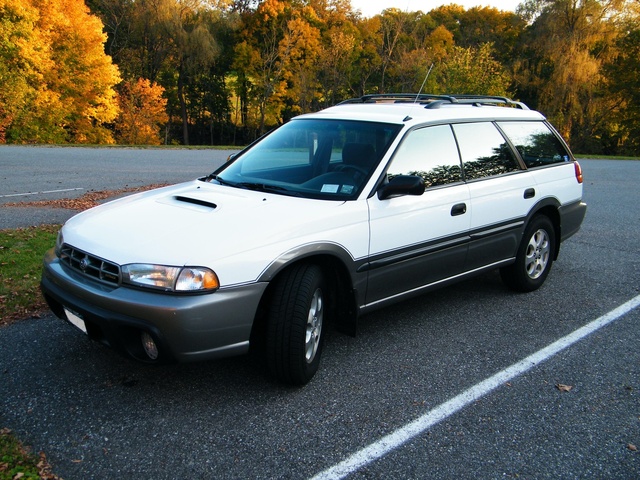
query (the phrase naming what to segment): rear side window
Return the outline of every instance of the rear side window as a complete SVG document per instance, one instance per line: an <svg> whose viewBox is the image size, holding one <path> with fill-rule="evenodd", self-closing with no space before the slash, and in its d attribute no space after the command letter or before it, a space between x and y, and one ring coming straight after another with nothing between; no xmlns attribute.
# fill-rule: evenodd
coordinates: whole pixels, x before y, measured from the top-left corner
<svg viewBox="0 0 640 480"><path fill-rule="evenodd" d="M520 154L528 168L529 168L570 161L570 156L562 143L545 123L541 122L498 122L500 127L509 138Z"/></svg>
<svg viewBox="0 0 640 480"><path fill-rule="evenodd" d="M462 159L465 181L474 180L508 173L520 170L519 164L505 139L493 123L487 122L453 124L454 131L459 146Z"/></svg>
<svg viewBox="0 0 640 480"><path fill-rule="evenodd" d="M399 175L416 175L423 178L426 188L449 184L462 181L460 160L453 133L449 125L443 125L421 128L410 132L399 147L387 172L389 178Z"/></svg>

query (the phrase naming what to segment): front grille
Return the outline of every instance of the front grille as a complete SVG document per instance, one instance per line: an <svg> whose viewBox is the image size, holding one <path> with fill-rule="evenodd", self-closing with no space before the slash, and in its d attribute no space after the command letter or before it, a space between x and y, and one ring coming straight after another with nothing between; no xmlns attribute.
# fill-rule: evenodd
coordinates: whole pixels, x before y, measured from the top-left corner
<svg viewBox="0 0 640 480"><path fill-rule="evenodd" d="M120 280L120 267L116 264L92 255L64 243L59 252L59 260L74 270L83 274L113 285L118 285Z"/></svg>

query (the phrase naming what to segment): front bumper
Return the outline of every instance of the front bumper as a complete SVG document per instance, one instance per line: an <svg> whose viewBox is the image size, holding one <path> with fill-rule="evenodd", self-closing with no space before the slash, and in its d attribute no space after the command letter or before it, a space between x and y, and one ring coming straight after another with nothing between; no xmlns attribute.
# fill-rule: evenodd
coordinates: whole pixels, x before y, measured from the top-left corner
<svg viewBox="0 0 640 480"><path fill-rule="evenodd" d="M109 286L70 270L59 262L52 248L45 254L41 285L43 294L52 311L60 318L68 320L65 309L73 312L84 320L89 337L142 361L151 361L142 348L141 335L144 331L153 337L159 351L158 361L194 361L242 354L248 351L251 331L258 305L268 283L259 282L232 288L223 288L213 293L197 295L176 295L131 288Z"/></svg>

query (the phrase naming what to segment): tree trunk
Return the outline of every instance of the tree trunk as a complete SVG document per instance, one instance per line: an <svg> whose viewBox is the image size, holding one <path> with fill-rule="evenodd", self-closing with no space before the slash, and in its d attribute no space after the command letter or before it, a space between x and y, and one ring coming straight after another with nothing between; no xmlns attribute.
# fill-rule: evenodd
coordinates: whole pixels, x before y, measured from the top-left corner
<svg viewBox="0 0 640 480"><path fill-rule="evenodd" d="M181 113L183 128L183 145L189 145L188 119L187 114L186 104L184 96L184 75L182 66L180 67L178 78L177 87L177 91L180 104Z"/></svg>

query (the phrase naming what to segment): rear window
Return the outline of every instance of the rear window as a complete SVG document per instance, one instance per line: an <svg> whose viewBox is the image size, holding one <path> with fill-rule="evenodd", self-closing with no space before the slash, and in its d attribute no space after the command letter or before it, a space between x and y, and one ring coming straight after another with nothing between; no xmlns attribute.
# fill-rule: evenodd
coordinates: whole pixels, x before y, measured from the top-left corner
<svg viewBox="0 0 640 480"><path fill-rule="evenodd" d="M563 144L551 130L548 125L542 122L499 122L498 125L509 138L520 154L525 163L527 168L531 168L570 161L570 156Z"/></svg>

